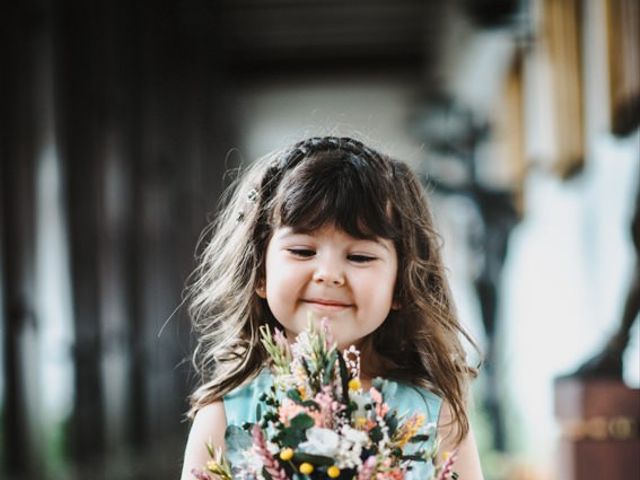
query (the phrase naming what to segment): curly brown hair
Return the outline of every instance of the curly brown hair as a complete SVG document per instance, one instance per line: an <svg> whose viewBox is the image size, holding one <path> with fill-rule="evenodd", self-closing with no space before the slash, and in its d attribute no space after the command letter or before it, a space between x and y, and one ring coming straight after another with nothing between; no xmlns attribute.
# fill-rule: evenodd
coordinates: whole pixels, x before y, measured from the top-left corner
<svg viewBox="0 0 640 480"><path fill-rule="evenodd" d="M188 292L189 310L198 338L194 363L203 383L191 396L191 414L257 375L268 358L258 339L259 325L279 326L265 301L254 292L264 278L266 249L273 231L280 226L288 226L300 231L313 231L325 225L332 225L357 238L385 238L394 241L399 260L394 299L400 308L391 311L381 326L365 340L365 349L372 349L382 361L384 376L428 388L449 402L460 440L470 429L465 407L468 380L477 374L467 363L462 338L474 343L459 323L440 254L441 240L434 227L424 190L415 175L407 165L380 153L351 138L317 137L308 139L256 161L227 192L216 220L206 231L210 238L203 251Z"/></svg>

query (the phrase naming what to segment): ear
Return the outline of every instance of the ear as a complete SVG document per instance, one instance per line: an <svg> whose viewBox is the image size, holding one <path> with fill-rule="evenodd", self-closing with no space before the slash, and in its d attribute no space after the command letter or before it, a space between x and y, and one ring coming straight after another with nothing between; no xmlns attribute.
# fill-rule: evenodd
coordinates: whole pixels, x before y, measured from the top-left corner
<svg viewBox="0 0 640 480"><path fill-rule="evenodd" d="M394 299L391 305L391 310L396 310L394 311L400 310L401 306L401 305L399 301Z"/></svg>
<svg viewBox="0 0 640 480"><path fill-rule="evenodd" d="M257 285L255 291L257 295L261 298L266 299L266 288L264 279L260 279L257 283Z"/></svg>

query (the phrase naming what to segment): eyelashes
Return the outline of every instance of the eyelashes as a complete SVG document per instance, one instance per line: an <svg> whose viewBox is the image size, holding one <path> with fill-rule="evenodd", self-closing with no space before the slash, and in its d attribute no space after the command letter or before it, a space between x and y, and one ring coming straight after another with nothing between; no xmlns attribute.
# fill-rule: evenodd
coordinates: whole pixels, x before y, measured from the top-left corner
<svg viewBox="0 0 640 480"><path fill-rule="evenodd" d="M315 251L311 249L301 248L289 248L286 250L294 256L302 258L309 258L315 255Z"/></svg>
<svg viewBox="0 0 640 480"><path fill-rule="evenodd" d="M365 255L358 254L354 254L352 255L348 255L347 258L351 261L358 263L367 263L376 260L376 257Z"/></svg>
<svg viewBox="0 0 640 480"><path fill-rule="evenodd" d="M285 250L287 250L292 256L304 259L311 258L316 254L316 250L305 248L289 248ZM363 264L375 261L377 257L368 255L360 254L349 254L346 258L350 261L356 263Z"/></svg>

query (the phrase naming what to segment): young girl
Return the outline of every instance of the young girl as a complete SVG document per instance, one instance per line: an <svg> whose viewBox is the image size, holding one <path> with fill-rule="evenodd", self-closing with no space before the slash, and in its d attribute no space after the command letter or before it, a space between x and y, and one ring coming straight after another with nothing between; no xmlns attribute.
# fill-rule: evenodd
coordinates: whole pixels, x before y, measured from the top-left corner
<svg viewBox="0 0 640 480"><path fill-rule="evenodd" d="M457 450L455 469L463 480L482 479L477 450L465 407L468 380L477 372L467 364L460 337L467 337L458 321L439 252L438 239L421 185L408 167L350 138L323 137L307 139L256 162L236 185L213 226L213 237L205 249L190 292L190 312L200 337L195 357L204 382L191 397L193 423L186 448L182 480L192 479L191 469L202 467L208 459L205 442L223 446L226 425L255 421L256 401L271 379L265 367L267 355L259 340L258 327L264 324L284 330L290 341L306 327L310 311L317 318L327 318L329 331L341 349L355 344L361 352L361 380L367 389L375 376L393 380L395 393L386 400L401 413L423 412L429 422L437 422L440 452ZM426 470L416 468L409 473L409 478L426 478Z"/></svg>

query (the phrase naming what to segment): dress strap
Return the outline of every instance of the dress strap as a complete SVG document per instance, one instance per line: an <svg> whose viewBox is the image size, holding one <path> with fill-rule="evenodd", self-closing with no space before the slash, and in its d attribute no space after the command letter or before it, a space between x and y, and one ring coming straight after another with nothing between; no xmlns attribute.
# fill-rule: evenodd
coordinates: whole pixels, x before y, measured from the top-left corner
<svg viewBox="0 0 640 480"><path fill-rule="evenodd" d="M233 390L224 396L223 400L227 422L227 425L234 425L241 426L246 422L255 423L257 420L257 409L261 402L259 400L260 396L271 387L273 380L271 375L268 369L263 369L255 378L248 383Z"/></svg>

